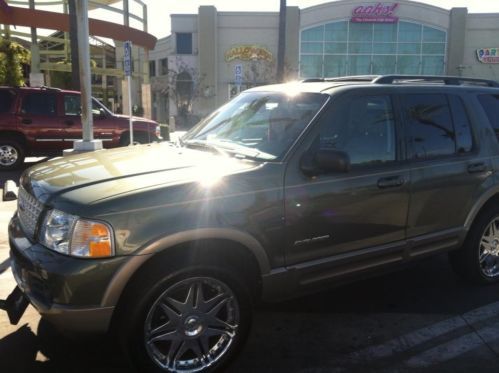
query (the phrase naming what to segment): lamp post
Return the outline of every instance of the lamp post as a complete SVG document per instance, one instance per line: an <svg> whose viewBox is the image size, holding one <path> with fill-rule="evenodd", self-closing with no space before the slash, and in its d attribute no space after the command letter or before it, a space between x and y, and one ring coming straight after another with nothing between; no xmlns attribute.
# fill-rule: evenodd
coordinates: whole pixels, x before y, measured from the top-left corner
<svg viewBox="0 0 499 373"><path fill-rule="evenodd" d="M75 1L75 9L76 13L78 45L79 73L81 89L81 102L82 112L81 116L83 135L83 140L74 141L74 148L64 152L69 155L73 152L82 152L102 149L102 140L94 140L93 135L93 124L91 90L91 75L90 62L89 39L88 12L88 0Z"/></svg>

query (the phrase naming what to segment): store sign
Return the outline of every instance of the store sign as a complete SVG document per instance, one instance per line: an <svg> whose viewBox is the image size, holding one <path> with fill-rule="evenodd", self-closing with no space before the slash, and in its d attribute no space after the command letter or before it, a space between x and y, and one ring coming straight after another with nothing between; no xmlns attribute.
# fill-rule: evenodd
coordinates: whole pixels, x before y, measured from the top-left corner
<svg viewBox="0 0 499 373"><path fill-rule="evenodd" d="M397 23L399 19L398 17L394 16L394 12L398 7L399 3L378 3L373 5L363 5L355 7L352 12L351 22L362 23Z"/></svg>
<svg viewBox="0 0 499 373"><path fill-rule="evenodd" d="M236 46L230 49L225 52L225 61L228 62L238 59L243 61L262 60L271 62L273 60L273 56L271 52L266 48L254 45L239 45L241 46Z"/></svg>
<svg viewBox="0 0 499 373"><path fill-rule="evenodd" d="M477 50L477 56L479 61L483 63L490 64L499 64L499 48L482 48Z"/></svg>

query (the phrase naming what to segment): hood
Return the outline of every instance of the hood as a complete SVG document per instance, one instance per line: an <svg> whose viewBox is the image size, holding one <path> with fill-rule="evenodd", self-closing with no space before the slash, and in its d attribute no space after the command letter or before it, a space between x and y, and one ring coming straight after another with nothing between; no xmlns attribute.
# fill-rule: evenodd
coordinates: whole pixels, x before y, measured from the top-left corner
<svg viewBox="0 0 499 373"><path fill-rule="evenodd" d="M35 166L26 171L21 178L21 185L28 190L44 203L49 203L60 195L69 193L81 203L91 203L95 201L143 190L195 182L209 184L225 176L257 168L261 163L217 155L204 151L177 147L169 143L155 143L86 153L53 159Z"/></svg>

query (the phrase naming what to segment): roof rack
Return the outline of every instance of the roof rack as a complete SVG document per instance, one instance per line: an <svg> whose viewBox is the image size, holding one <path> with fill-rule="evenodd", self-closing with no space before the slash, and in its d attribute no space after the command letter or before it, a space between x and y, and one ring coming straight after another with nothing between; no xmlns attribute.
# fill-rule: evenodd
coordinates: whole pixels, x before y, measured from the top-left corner
<svg viewBox="0 0 499 373"><path fill-rule="evenodd" d="M375 79L379 77L379 75L357 75L355 76L346 76L330 78L308 78L301 81L301 82L305 83L310 82L350 82L354 81L359 82L371 82Z"/></svg>
<svg viewBox="0 0 499 373"><path fill-rule="evenodd" d="M442 83L446 85L478 85L490 87L499 87L499 83L495 81L486 79L468 78L464 77L452 76L436 76L414 75L386 75L375 77L372 81L373 84L383 84L406 83L420 83L427 82Z"/></svg>

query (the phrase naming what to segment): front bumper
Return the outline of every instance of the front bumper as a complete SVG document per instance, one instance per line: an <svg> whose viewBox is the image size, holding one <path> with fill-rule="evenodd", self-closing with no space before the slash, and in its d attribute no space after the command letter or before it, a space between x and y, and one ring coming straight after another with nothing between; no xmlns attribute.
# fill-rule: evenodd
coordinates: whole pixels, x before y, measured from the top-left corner
<svg viewBox="0 0 499 373"><path fill-rule="evenodd" d="M101 302L108 286L116 272L127 259L126 257L118 257L98 260L74 258L54 252L37 243L32 243L25 235L20 226L17 215L10 220L9 229L10 254L12 271L19 287L42 316L60 329L69 332L99 333L108 331L115 305L102 306Z"/></svg>

